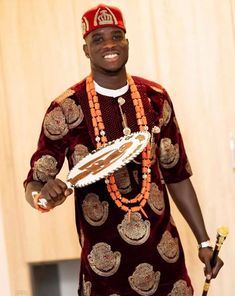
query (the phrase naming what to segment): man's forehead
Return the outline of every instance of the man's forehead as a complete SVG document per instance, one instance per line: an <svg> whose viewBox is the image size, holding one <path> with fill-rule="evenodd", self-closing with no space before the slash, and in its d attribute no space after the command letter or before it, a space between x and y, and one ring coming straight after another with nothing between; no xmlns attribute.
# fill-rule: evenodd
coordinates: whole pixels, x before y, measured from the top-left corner
<svg viewBox="0 0 235 296"><path fill-rule="evenodd" d="M88 36L90 35L91 37L98 34L113 33L120 32L124 34L126 33L123 30L116 27L102 27L104 28L100 28L95 30L91 32Z"/></svg>

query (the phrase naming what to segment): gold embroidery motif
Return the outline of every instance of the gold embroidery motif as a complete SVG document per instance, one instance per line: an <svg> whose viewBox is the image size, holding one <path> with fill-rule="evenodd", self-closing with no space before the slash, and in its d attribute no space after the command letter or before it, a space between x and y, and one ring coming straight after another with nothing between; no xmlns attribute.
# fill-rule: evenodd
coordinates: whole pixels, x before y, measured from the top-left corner
<svg viewBox="0 0 235 296"><path fill-rule="evenodd" d="M126 167L126 166L123 167L118 170L119 171L114 172L114 175L116 183L121 194L126 194L130 192L131 192L132 189L129 175L128 171Z"/></svg>
<svg viewBox="0 0 235 296"><path fill-rule="evenodd" d="M189 162L187 161L185 168L187 172L191 175L192 175L192 170Z"/></svg>
<svg viewBox="0 0 235 296"><path fill-rule="evenodd" d="M178 144L173 145L170 138L163 138L160 143L160 163L162 167L168 169L174 167L177 163L179 159L179 148Z"/></svg>
<svg viewBox="0 0 235 296"><path fill-rule="evenodd" d="M128 279L130 285L132 289L140 295L147 296L155 295L154 294L158 287L160 279L160 273L159 271L155 272L153 270L153 266L147 263L142 263L137 266L132 276L129 276Z"/></svg>
<svg viewBox="0 0 235 296"><path fill-rule="evenodd" d="M138 185L140 183L139 180L139 175L138 170L134 170L133 172L133 176L135 180L135 181Z"/></svg>
<svg viewBox="0 0 235 296"><path fill-rule="evenodd" d="M91 296L91 289L92 285L90 281L85 281L85 277L83 274L83 295L86 296Z"/></svg>
<svg viewBox="0 0 235 296"><path fill-rule="evenodd" d="M37 181L47 182L49 179L55 177L58 172L57 166L57 162L55 158L49 155L44 155L36 161L35 162L33 168L33 179Z"/></svg>
<svg viewBox="0 0 235 296"><path fill-rule="evenodd" d="M81 247L83 248L84 247L84 243L85 239L84 233L82 228L80 228L79 238Z"/></svg>
<svg viewBox="0 0 235 296"><path fill-rule="evenodd" d="M161 215L163 212L165 208L165 204L163 195L163 191L160 191L156 183L152 182L154 183L151 183L150 194L149 196L148 203L151 208L156 214Z"/></svg>
<svg viewBox="0 0 235 296"><path fill-rule="evenodd" d="M97 274L101 276L107 277L112 275L116 273L119 267L121 259L121 253L117 251L113 252L111 249L111 246L106 243L102 242L100 242L93 246L92 250L88 256L88 261L92 270Z"/></svg>
<svg viewBox="0 0 235 296"><path fill-rule="evenodd" d="M171 293L168 294L168 296L177 296L181 295L186 296L191 296L193 295L192 288L187 286L187 285L186 281L182 280L177 281L174 285L174 286L171 292Z"/></svg>
<svg viewBox="0 0 235 296"><path fill-rule="evenodd" d="M163 93L163 89L159 87L154 86L150 86L154 91L158 92Z"/></svg>
<svg viewBox="0 0 235 296"><path fill-rule="evenodd" d="M143 219L140 213L136 212L135 212L131 214L130 222L129 220L128 222L128 212L124 217L122 223L117 226L118 231L123 240L132 245L140 245L144 243L149 238L150 232L150 222L147 220L143 221Z"/></svg>
<svg viewBox="0 0 235 296"><path fill-rule="evenodd" d="M180 132L180 130L176 117L174 117L173 120L175 124L176 128L179 134Z"/></svg>
<svg viewBox="0 0 235 296"><path fill-rule="evenodd" d="M84 117L84 115L80 105L76 105L75 101L69 98L67 98L62 102L61 107L63 111L67 125L68 125L69 129L71 129L77 126L83 121Z"/></svg>
<svg viewBox="0 0 235 296"><path fill-rule="evenodd" d="M172 216L170 216L170 223L174 226L176 226L175 222Z"/></svg>
<svg viewBox="0 0 235 296"><path fill-rule="evenodd" d="M72 158L73 165L75 165L83 158L88 154L89 154L88 148L84 145L80 144L78 144L74 147L74 151L71 158Z"/></svg>
<svg viewBox="0 0 235 296"><path fill-rule="evenodd" d="M105 8L107 9L98 9L98 11L96 13L94 20L94 26L98 26L108 24L113 24L117 25L118 23L118 22L113 12L107 7Z"/></svg>
<svg viewBox="0 0 235 296"><path fill-rule="evenodd" d="M163 123L165 127L169 122L170 118L171 118L172 110L167 100L165 100L163 106Z"/></svg>
<svg viewBox="0 0 235 296"><path fill-rule="evenodd" d="M53 110L46 114L43 125L44 130L44 134L50 139L53 140L57 140L63 138L68 132L68 126L67 126L65 117L62 111L61 107L55 107Z"/></svg>
<svg viewBox="0 0 235 296"><path fill-rule="evenodd" d="M75 93L75 91L71 89L68 89L66 90L54 100L55 102L59 104L63 103L64 100L71 96Z"/></svg>
<svg viewBox="0 0 235 296"><path fill-rule="evenodd" d="M107 219L108 215L108 209L109 205L108 202L104 201L102 203L99 199L99 196L94 193L88 193L83 201L82 206L84 216L86 220L90 225L95 226L99 226L103 224L104 224Z"/></svg>
<svg viewBox="0 0 235 296"><path fill-rule="evenodd" d="M157 245L157 249L159 253L164 260L169 263L174 263L178 260L179 256L179 249L178 238L173 238L170 232L166 230L162 236L160 243Z"/></svg>

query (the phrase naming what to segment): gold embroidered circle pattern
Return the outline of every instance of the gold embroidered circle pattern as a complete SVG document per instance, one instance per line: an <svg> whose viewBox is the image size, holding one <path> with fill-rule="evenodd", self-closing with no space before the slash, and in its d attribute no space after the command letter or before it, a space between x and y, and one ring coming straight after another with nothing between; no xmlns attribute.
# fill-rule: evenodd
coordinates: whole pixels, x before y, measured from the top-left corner
<svg viewBox="0 0 235 296"><path fill-rule="evenodd" d="M53 110L46 114L43 125L44 131L44 133L49 139L54 140L60 139L67 134L69 130L67 124L66 125L66 120L62 110L60 106L56 107Z"/></svg>
<svg viewBox="0 0 235 296"><path fill-rule="evenodd" d="M57 166L57 162L55 158L53 156L49 155L44 155L36 161L35 162L33 168L33 179L37 181L40 181L45 182L54 177L58 172Z"/></svg>
<svg viewBox="0 0 235 296"><path fill-rule="evenodd" d="M157 245L157 249L159 253L164 260L169 263L174 263L178 260L179 256L179 249L178 238L173 238L170 232L166 230L162 236L160 243Z"/></svg>
<svg viewBox="0 0 235 296"><path fill-rule="evenodd" d="M102 242L95 244L92 249L92 250L88 256L88 261L92 270L97 274L101 276L106 277L110 276L116 273L119 267L121 259L121 253L117 251L113 252L111 249L111 246L106 243Z"/></svg>
<svg viewBox="0 0 235 296"><path fill-rule="evenodd" d="M144 243L149 238L150 232L150 222L147 220L144 221L140 213L136 212L131 215L130 221L128 221L128 214L125 215L123 220L122 223L117 226L118 231L123 240L132 245L140 245Z"/></svg>
<svg viewBox="0 0 235 296"><path fill-rule="evenodd" d="M131 288L139 294L139 295L148 296L154 295L158 287L160 279L160 273L159 271L155 272L153 270L153 266L147 263L142 263L137 266L132 276L128 277L129 285L130 283Z"/></svg>
<svg viewBox="0 0 235 296"><path fill-rule="evenodd" d="M170 138L163 138L160 143L160 163L162 167L168 169L174 167L177 163L179 159L179 148L178 144L173 145Z"/></svg>
<svg viewBox="0 0 235 296"><path fill-rule="evenodd" d="M171 292L171 293L168 294L168 296L177 296L182 295L187 296L191 296L193 295L192 290L192 288L187 286L187 285L186 281L182 280L177 281L174 285L174 286Z"/></svg>
<svg viewBox="0 0 235 296"><path fill-rule="evenodd" d="M83 274L83 295L86 296L91 296L91 289L92 285L90 281L85 281L85 277Z"/></svg>
<svg viewBox="0 0 235 296"><path fill-rule="evenodd" d="M73 151L72 158L73 164L74 166L83 158L87 155L89 154L88 148L85 145L81 144L77 144L74 148L74 153Z"/></svg>
<svg viewBox="0 0 235 296"><path fill-rule="evenodd" d="M69 129L73 128L77 126L81 123L84 118L84 115L80 105L76 105L75 101L69 98L67 98L61 105L66 121L66 122L68 125Z"/></svg>
<svg viewBox="0 0 235 296"><path fill-rule="evenodd" d="M104 201L102 203L99 199L99 196L94 193L88 193L83 201L82 206L84 216L86 220L90 225L95 226L99 226L103 224L104 224L107 219L108 215L108 206L109 208L108 202Z"/></svg>
<svg viewBox="0 0 235 296"><path fill-rule="evenodd" d="M170 106L168 102L168 101L165 100L163 106L163 123L165 127L168 124L171 117L171 115L172 111Z"/></svg>
<svg viewBox="0 0 235 296"><path fill-rule="evenodd" d="M117 186L121 194L126 194L130 192L131 192L132 189L129 174L126 166L125 166L121 168L120 169L113 173L116 181Z"/></svg>
<svg viewBox="0 0 235 296"><path fill-rule="evenodd" d="M151 208L156 214L161 215L163 212L165 208L165 204L163 194L163 192L159 190L159 189L156 183L152 182L151 185L150 194L149 198L148 203Z"/></svg>

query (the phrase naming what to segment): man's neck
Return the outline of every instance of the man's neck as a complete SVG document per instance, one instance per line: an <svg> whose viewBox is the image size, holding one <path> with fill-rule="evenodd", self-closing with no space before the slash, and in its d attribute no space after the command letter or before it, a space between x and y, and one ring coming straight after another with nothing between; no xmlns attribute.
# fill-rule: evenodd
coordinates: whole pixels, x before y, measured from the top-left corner
<svg viewBox="0 0 235 296"><path fill-rule="evenodd" d="M109 89L118 89L126 85L127 81L127 76L126 71L121 71L123 72L114 75L113 76L111 72L110 75L106 73L105 74L93 72L92 73L93 78L101 87Z"/></svg>

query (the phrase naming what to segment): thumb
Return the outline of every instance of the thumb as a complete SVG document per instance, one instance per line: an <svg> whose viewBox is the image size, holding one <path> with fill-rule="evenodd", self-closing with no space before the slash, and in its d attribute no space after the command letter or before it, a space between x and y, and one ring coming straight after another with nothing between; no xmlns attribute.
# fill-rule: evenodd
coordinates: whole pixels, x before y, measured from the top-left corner
<svg viewBox="0 0 235 296"><path fill-rule="evenodd" d="M212 270L210 262L210 260L205 260L205 267L204 272L207 279L210 280L212 277Z"/></svg>
<svg viewBox="0 0 235 296"><path fill-rule="evenodd" d="M71 188L67 188L66 190L65 188L64 194L66 197L72 194L73 190Z"/></svg>

